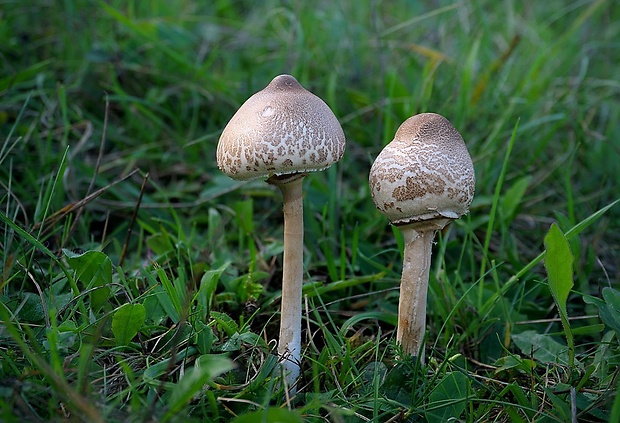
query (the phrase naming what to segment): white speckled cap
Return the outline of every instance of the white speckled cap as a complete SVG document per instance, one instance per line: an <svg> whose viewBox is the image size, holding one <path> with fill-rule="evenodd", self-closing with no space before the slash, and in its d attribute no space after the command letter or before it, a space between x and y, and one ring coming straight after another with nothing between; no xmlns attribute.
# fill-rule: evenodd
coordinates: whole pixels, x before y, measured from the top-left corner
<svg viewBox="0 0 620 423"><path fill-rule="evenodd" d="M393 140L380 153L371 167L369 180L372 197L378 209L396 226L435 219L456 219L467 213L474 195L475 179L473 163L461 136L448 120L442 116L434 113L423 113L407 119L398 129Z"/></svg>
<svg viewBox="0 0 620 423"><path fill-rule="evenodd" d="M218 167L231 178L239 180L247 180L274 175L284 175L325 169L342 158L345 148L345 136L337 119L325 102L302 87L295 78L289 75L281 75L274 78L269 85L249 98L239 109L231 119L221 134L216 153Z"/></svg>

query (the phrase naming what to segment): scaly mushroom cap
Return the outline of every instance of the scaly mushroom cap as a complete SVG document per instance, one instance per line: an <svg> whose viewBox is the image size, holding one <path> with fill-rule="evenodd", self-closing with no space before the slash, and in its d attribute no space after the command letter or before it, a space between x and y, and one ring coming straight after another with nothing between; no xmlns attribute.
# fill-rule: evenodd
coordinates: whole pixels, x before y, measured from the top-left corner
<svg viewBox="0 0 620 423"><path fill-rule="evenodd" d="M320 98L303 88L293 76L281 75L274 78L269 85L249 98L237 111L225 128L219 139L216 156L218 167L231 178L239 180L247 180L274 175L285 175L326 169L343 156L345 148L345 136L337 119L329 107Z"/></svg>
<svg viewBox="0 0 620 423"><path fill-rule="evenodd" d="M460 134L447 119L440 115L432 113L423 113L409 118L398 129L393 140L380 153L371 167L369 180L372 197L377 208L395 225L401 225L432 220L456 219L467 212L473 198L475 186L475 179L473 163Z"/></svg>

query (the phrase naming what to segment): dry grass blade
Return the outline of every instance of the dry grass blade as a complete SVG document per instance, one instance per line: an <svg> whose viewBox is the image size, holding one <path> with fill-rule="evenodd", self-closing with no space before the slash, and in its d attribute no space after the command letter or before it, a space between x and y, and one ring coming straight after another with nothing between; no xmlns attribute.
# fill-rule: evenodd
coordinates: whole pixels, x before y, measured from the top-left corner
<svg viewBox="0 0 620 423"><path fill-rule="evenodd" d="M40 230L39 236L42 237L60 221L72 212L79 210L117 184L128 179L138 172L140 169L135 169L126 175L97 190L78 201L70 203L66 205L48 217L42 222L36 224L31 228L30 233L34 233Z"/></svg>
<svg viewBox="0 0 620 423"><path fill-rule="evenodd" d="M108 125L109 111L109 99L106 93L105 100L105 105L104 120L101 139L98 154L95 165L93 174L90 181L86 194L87 196L91 193L98 175L105 146L105 143ZM84 209L81 207L77 210L75 218L62 244L64 246L67 241L71 236L74 231L77 224Z"/></svg>
<svg viewBox="0 0 620 423"><path fill-rule="evenodd" d="M128 229L122 251L120 256L119 263L119 267L123 264L126 256L127 250L132 232L133 227L140 207L145 189L149 178L148 172L144 177L141 187L138 199L136 203Z"/></svg>

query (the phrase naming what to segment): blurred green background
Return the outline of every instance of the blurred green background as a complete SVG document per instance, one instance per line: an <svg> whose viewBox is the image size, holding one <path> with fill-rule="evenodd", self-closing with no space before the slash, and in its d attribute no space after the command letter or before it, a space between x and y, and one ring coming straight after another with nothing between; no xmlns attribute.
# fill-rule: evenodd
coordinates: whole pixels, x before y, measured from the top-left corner
<svg viewBox="0 0 620 423"><path fill-rule="evenodd" d="M2 379L33 383L30 393L15 397L14 385L5 382L5 416L28 416L27 408L42 419L57 412L59 398L80 412L79 394L110 405L106 416L142 405L164 420L173 386L115 381L118 392L107 395L84 388L85 381L100 380L108 356L120 360L109 343L109 318L126 302L144 304L149 313L132 356L138 364L118 370L128 380L154 363L176 356L178 345L145 341L167 336L184 318L192 333L179 332L180 345L207 353L241 342L230 354L238 363L254 363L245 356L248 339L276 337L282 232L280 195L261 181L237 183L222 175L214 161L220 131L241 104L278 74L289 72L333 109L347 136L347 150L342 162L305 180L306 293L317 314L307 314L309 331L340 333L334 345L327 333L307 353L312 359L305 372L316 398L333 391L330 401L379 422L405 409L407 418L434 416L415 409L433 396L426 390L417 403L404 401L394 378L389 392L367 391L356 397L365 369L378 372L391 338L398 297L402 239L371 203L367 178L372 161L407 117L428 110L445 115L463 135L477 171L476 197L469 213L438 237L429 291L429 341L438 360L461 353L460 369L491 369L488 376L506 384L516 380L505 360L521 354L519 367L534 372L507 392L480 387L470 374L469 398L490 398L501 403L514 394L519 412L499 406L503 418L533 420L539 406L550 420L570 417L569 381L551 407L548 402L546 358L535 357L538 374L529 367L527 347L510 337L531 330L564 339L541 257L545 235L554 221L567 236L574 260L574 287L568 302L568 316L574 316L581 362L599 399L580 397L580 418L603 419L620 414L610 414L618 347L613 318L600 310L615 310L611 295L601 304L587 297L603 298L603 288L617 289L620 276L620 207L604 208L619 198L620 166L620 4L613 0L554 0L531 2L505 0L421 1L407 0L175 1L0 0L0 178L2 301L16 323L9 349L2 347ZM111 294L102 302L86 295L91 284L68 287L83 263L62 249L76 253L96 251L110 268ZM73 300L61 303L74 338L62 338L57 363L49 357L45 303L70 292ZM213 397L209 406L176 399L186 417L204 405L202 417L225 421L233 417ZM56 364L80 367L59 386L35 355ZM234 394L245 400L270 404L258 384ZM469 401L466 421L485 420L498 411L493 405L476 412ZM169 298L179 295L178 309L166 308L157 291L170 280ZM215 278L211 296L196 299L205 275ZM206 329L203 320L215 329L212 341L197 341L192 334ZM72 361L86 343L101 356L82 355L81 367ZM344 326L355 327L362 346L356 351ZM174 384L180 379L179 368L172 369L160 378ZM48 415L35 404L40 392L46 400ZM236 387L246 381L237 373L226 380ZM253 335L241 341L233 337L235 328ZM42 373L40 379L24 376L31 367ZM29 405L11 413L19 396ZM76 388L76 398L68 401L62 392ZM30 307L38 313L34 319L20 314ZM219 379L220 397L230 394ZM532 346L541 339L528 335ZM438 386L432 378L426 388Z"/></svg>

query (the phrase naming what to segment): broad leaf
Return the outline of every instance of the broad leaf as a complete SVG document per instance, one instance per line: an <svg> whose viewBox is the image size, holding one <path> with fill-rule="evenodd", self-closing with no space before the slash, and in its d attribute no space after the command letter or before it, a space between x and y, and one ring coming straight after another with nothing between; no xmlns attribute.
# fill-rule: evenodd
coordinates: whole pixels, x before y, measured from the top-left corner
<svg viewBox="0 0 620 423"><path fill-rule="evenodd" d="M41 298L39 295L32 293L27 292L23 293L23 297L20 301L19 308L18 306L20 321L32 323L37 322L44 320L45 316L45 311L43 303Z"/></svg>
<svg viewBox="0 0 620 423"><path fill-rule="evenodd" d="M74 270L76 278L82 282L87 289L94 289L90 294L91 305L93 309L97 310L107 303L110 295L110 290L108 286L112 283L112 263L108 256L99 251L88 251L81 254L77 254L65 249L63 252L66 258L68 265Z"/></svg>
<svg viewBox="0 0 620 423"><path fill-rule="evenodd" d="M146 318L146 312L145 307L141 304L131 304L127 303L118 308L114 314L112 322L112 331L115 337L117 345L122 346L128 345L129 343L142 327Z"/></svg>
<svg viewBox="0 0 620 423"><path fill-rule="evenodd" d="M532 356L537 361L544 364L554 364L558 363L568 365L567 347L554 339L548 335L543 335L533 331L526 331L521 333L512 335L513 340L524 356Z"/></svg>
<svg viewBox="0 0 620 423"><path fill-rule="evenodd" d="M391 401L407 408L411 407L413 405L412 401L413 399L411 393L412 389L412 385L416 382L417 376L413 368L405 363L400 363L390 369L387 373L383 382L380 387L380 394Z"/></svg>
<svg viewBox="0 0 620 423"><path fill-rule="evenodd" d="M567 239L556 224L552 224L549 231L544 240L546 251L545 262L545 266L548 276L549 287L557 307L567 340L568 344L568 363L570 367L574 364L574 346L573 337L568 317L566 305L568 297L573 286L573 257Z"/></svg>
<svg viewBox="0 0 620 423"><path fill-rule="evenodd" d="M188 369L175 386L168 401L168 411L165 416L164 420L167 420L183 409L194 397L202 391L204 386L220 375L233 369L235 366L232 360L223 355L218 355L211 354L199 356L193 368Z"/></svg>
<svg viewBox="0 0 620 423"><path fill-rule="evenodd" d="M428 410L425 414L428 421L439 422L456 421L463 412L467 404L469 383L467 376L460 372L451 372L446 374L443 378L431 393L429 399Z"/></svg>
<svg viewBox="0 0 620 423"><path fill-rule="evenodd" d="M496 374L503 371L516 369L516 370L525 372L527 374L531 374L536 366L536 362L530 359L525 359L521 357L514 355L509 355L499 359L495 364L498 366L495 372Z"/></svg>
<svg viewBox="0 0 620 423"><path fill-rule="evenodd" d="M239 332L239 327L237 323L228 315L220 312L213 311L209 314L215 321L219 329L224 331L229 336L233 336L234 334Z"/></svg>
<svg viewBox="0 0 620 423"><path fill-rule="evenodd" d="M213 342L216 338L214 333L211 327L199 320L192 324L196 332L194 336L194 341L197 348L201 354L206 354L210 353Z"/></svg>
<svg viewBox="0 0 620 423"><path fill-rule="evenodd" d="M597 306L599 310L599 315L603 323L615 331L620 338L620 291L614 289L606 286L602 291L603 299L590 296L584 296L584 301L589 304L593 304Z"/></svg>
<svg viewBox="0 0 620 423"><path fill-rule="evenodd" d="M230 264L230 262L226 262L219 267L220 268L207 270L202 277L200 283L200 288L194 296L193 300L198 302L199 307L197 312L200 313L201 319L206 321L208 317L214 295L221 275Z"/></svg>
<svg viewBox="0 0 620 423"><path fill-rule="evenodd" d="M620 292L614 289L609 287L605 287L602 291L603 297L607 305L608 313L612 318L617 327L620 322ZM611 321L612 319L607 319Z"/></svg>
<svg viewBox="0 0 620 423"><path fill-rule="evenodd" d="M550 229L544 240L546 250L545 265L548 276L550 289L560 313L567 317L566 303L570 292L573 286L573 257L569 247L568 242L564 235L556 224L552 224Z"/></svg>

